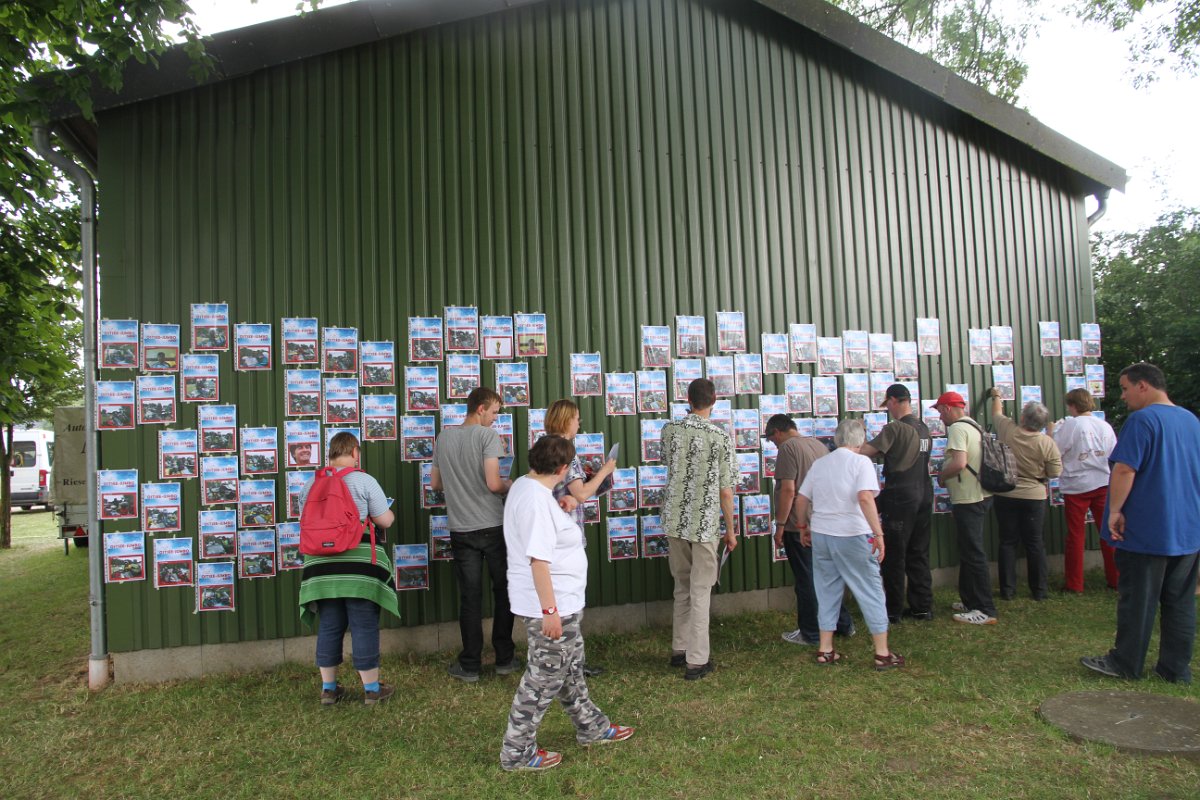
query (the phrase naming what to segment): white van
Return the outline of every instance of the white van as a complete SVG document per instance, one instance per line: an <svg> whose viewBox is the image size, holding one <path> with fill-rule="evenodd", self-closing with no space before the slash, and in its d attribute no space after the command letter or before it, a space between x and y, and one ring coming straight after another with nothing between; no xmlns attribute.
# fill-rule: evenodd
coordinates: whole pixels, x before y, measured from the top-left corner
<svg viewBox="0 0 1200 800"><path fill-rule="evenodd" d="M42 430L14 430L10 464L11 486L10 505L28 510L34 505L48 505L50 501L51 475L54 436L53 432Z"/></svg>

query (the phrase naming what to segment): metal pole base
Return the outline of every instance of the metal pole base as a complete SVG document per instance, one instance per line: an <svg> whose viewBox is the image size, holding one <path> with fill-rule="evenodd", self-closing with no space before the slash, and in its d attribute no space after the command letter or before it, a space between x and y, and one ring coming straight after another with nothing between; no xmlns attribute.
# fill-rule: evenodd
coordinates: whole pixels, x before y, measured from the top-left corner
<svg viewBox="0 0 1200 800"><path fill-rule="evenodd" d="M88 684L90 690L97 691L106 687L111 682L110 665L108 657L99 659L95 658L89 658Z"/></svg>

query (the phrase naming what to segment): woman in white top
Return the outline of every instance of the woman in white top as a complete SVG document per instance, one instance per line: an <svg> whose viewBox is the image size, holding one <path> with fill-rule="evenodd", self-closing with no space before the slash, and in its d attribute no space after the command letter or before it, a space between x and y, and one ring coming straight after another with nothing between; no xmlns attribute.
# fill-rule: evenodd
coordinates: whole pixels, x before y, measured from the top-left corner
<svg viewBox="0 0 1200 800"><path fill-rule="evenodd" d="M512 612L526 624L528 649L527 667L514 697L500 755L501 766L507 770L546 770L561 763L561 754L537 747L537 727L556 696L576 728L576 739L583 746L621 741L632 736L634 728L612 725L607 717L590 699L584 672L584 644L580 628L586 591L587 558L579 528L572 517L559 508L552 489L563 480L576 453L572 442L552 434L538 440L528 453L531 472L514 482L508 494L504 512L504 529L508 563L508 591Z"/></svg>
<svg viewBox="0 0 1200 800"><path fill-rule="evenodd" d="M1116 444L1116 436L1110 424L1092 414L1095 404L1092 395L1085 389L1075 389L1067 393L1065 399L1068 418L1048 428L1061 453L1062 459L1060 487L1064 500L1067 529L1064 558L1064 591L1083 593L1083 557L1086 535L1086 513L1090 507L1097 526L1103 518L1107 495L1110 469L1108 459ZM1100 545L1104 563L1106 583L1112 590L1117 588L1118 571L1114 561L1112 547L1101 538Z"/></svg>
<svg viewBox="0 0 1200 800"><path fill-rule="evenodd" d="M838 450L814 462L798 491L797 507L801 520L810 517L809 522L801 524L801 543L813 549L813 578L817 597L820 642L816 658L817 664L833 664L843 657L833 649L833 638L845 588L850 587L874 639L874 669L882 671L904 666L904 657L891 652L888 645L888 621L879 565L884 556L884 539L875 503L880 486L872 462L858 452L865 440L865 428L860 420L844 420L838 426L833 439Z"/></svg>

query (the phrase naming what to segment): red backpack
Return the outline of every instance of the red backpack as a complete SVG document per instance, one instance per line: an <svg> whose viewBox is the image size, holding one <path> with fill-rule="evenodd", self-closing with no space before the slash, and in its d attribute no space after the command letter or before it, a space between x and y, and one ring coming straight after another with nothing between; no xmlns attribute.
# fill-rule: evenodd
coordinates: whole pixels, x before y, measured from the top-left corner
<svg viewBox="0 0 1200 800"><path fill-rule="evenodd" d="M301 515L300 526L300 552L306 555L335 555L354 548L361 542L364 526L355 503L343 478L347 473L361 471L353 466L338 470L333 467L325 467L316 472ZM372 564L376 564L375 531L373 524L368 520L365 527L370 531Z"/></svg>

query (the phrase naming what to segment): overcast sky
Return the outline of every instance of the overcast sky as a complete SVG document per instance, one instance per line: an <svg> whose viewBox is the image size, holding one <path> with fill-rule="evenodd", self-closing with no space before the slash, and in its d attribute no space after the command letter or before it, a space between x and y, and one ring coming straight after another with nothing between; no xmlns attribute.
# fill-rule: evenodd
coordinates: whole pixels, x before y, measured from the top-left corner
<svg viewBox="0 0 1200 800"><path fill-rule="evenodd" d="M1181 78L1168 74L1148 87L1136 90L1128 70L1128 43L1123 36L1045 9L1040 12L1049 18L1038 26L1024 53L1030 71L1020 93L1020 104L1047 125L1124 168L1130 176L1125 195L1113 191L1107 215L1096 229L1110 232L1145 228L1164 212L1181 207L1200 207L1200 149L1195 144L1200 125L1200 78ZM296 13L297 0L191 0L197 22L203 33L214 33ZM322 7L339 5L350 0L324 0ZM1016 0L994 0L999 5L1013 4Z"/></svg>

